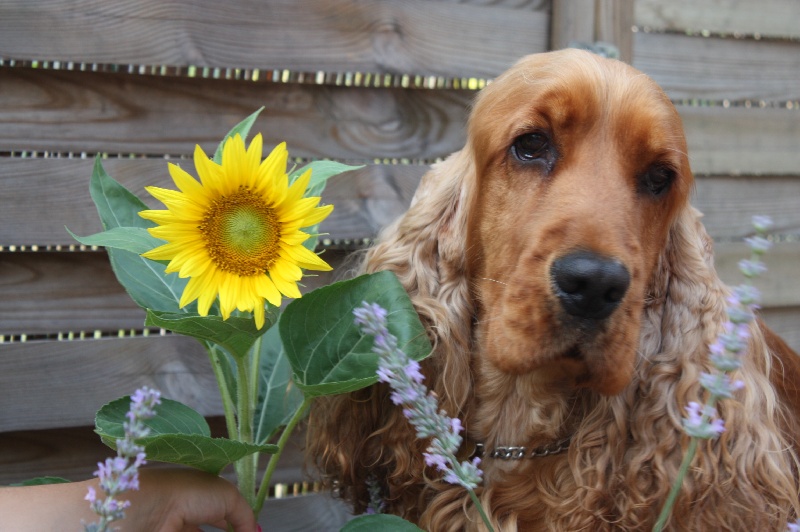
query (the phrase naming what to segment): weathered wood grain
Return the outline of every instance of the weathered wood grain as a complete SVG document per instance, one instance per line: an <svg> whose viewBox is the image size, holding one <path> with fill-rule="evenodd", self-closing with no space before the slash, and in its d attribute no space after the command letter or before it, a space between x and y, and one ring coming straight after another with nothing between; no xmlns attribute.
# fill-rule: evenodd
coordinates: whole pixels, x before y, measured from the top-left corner
<svg viewBox="0 0 800 532"><path fill-rule="evenodd" d="M556 50L568 47L573 42L593 43L595 39L595 0L553 0L551 20L550 48Z"/></svg>
<svg viewBox="0 0 800 532"><path fill-rule="evenodd" d="M131 299L116 279L105 252L74 252L0 253L0 335L7 337L17 337L23 334L29 337L57 336L61 332L63 337L71 332L77 338L83 331L85 337L93 337L96 330L102 335L112 335L118 331L141 331L144 327L145 313ZM306 292L345 277L348 271L345 252L325 251L324 258L335 269L331 272L314 272L303 280L302 292ZM40 344L43 348L52 344Z"/></svg>
<svg viewBox="0 0 800 532"><path fill-rule="evenodd" d="M1 218L10 222L0 225L0 245L68 245L76 243L67 232L65 226L78 235L85 236L102 230L88 187L93 165L92 159L44 159L0 158L0 204L4 205ZM361 239L374 236L379 230L405 211L421 176L428 168L423 165L370 165L362 169L342 174L331 179L323 195L322 203L334 203L334 211L322 224L321 229L329 239ZM153 208L165 208L143 189L147 185L176 188L169 175L167 161L159 159L108 159L102 163L107 172ZM175 162L194 175L194 164L190 158Z"/></svg>
<svg viewBox="0 0 800 532"><path fill-rule="evenodd" d="M800 270L798 266L800 262L800 242L785 242L776 244L763 258L768 270L753 283L762 291L763 304L765 308L779 308L800 306ZM719 243L714 246L715 254L715 267L720 278L730 286L741 284L745 280L738 268L739 261L750 257L750 251L745 243ZM800 330L800 320L795 325ZM800 345L795 345L796 350Z"/></svg>
<svg viewBox="0 0 800 532"><path fill-rule="evenodd" d="M690 37L684 35L645 33L635 33L635 52L633 65L649 75L664 88L672 99L746 100L751 99L757 107L759 100L780 102L800 100L800 42L782 42Z"/></svg>
<svg viewBox="0 0 800 532"><path fill-rule="evenodd" d="M238 122L262 106L266 108L255 124L253 132L263 131L266 146L286 141L292 156L299 157L371 160L378 158L406 157L416 159L435 159L462 147L466 111L475 92L331 87L252 83L241 81L170 78L123 74L104 74L11 68L2 70L0 81L3 97L0 101L0 150L43 150L61 152L98 152L146 154L191 154L196 143L212 153L220 139Z"/></svg>
<svg viewBox="0 0 800 532"><path fill-rule="evenodd" d="M57 476L73 481L85 480L91 477L98 461L102 461L113 452L101 442L100 437L95 433L91 417L85 426L40 430L28 430L0 432L0 486L48 475ZM292 484L316 480L303 471L305 458L303 452L305 437L304 426L302 422L291 435L272 477L273 483ZM212 437L227 437L224 417L208 417L207 421L211 430ZM221 474L232 481L236 478L231 468L226 468ZM167 464L152 462L150 467L162 467Z"/></svg>
<svg viewBox="0 0 800 532"><path fill-rule="evenodd" d="M696 188L691 202L704 213L703 223L711 236L718 239L740 238L752 234L752 216L762 214L770 215L776 224L773 232L777 234L800 234L800 176L702 176L696 178Z"/></svg>
<svg viewBox="0 0 800 532"><path fill-rule="evenodd" d="M661 29L723 32L729 34L737 32L741 34L758 34L762 36L789 36L800 37L800 28L797 23L800 18L800 3L794 0L764 0L752 1L730 0L674 0L667 2L660 0L636 0L635 9L635 20L638 25Z"/></svg>
<svg viewBox="0 0 800 532"><path fill-rule="evenodd" d="M38 341L0 345L0 432L86 425L100 405L147 385L160 389L165 396L181 401L204 415L222 415L222 405L207 355L201 345L194 339L175 335L163 337L108 339L76 341Z"/></svg>
<svg viewBox="0 0 800 532"><path fill-rule="evenodd" d="M41 253L5 253L0 260L0 274L3 305L0 306L0 334L15 337L24 334L31 337L61 333L85 331L90 338L96 330L107 335L119 330L142 330L145 315L129 298L114 277L104 253ZM783 307L800 306L800 242L778 243L765 259L770 270L758 282L764 294L764 306L769 307ZM743 243L722 242L715 245L717 269L723 280L732 285L743 282L737 266L739 260L750 255ZM324 256L334 268L333 272L305 278L303 282L307 291L351 275L352 259L346 252L329 252ZM59 349L59 343L37 343L43 349ZM97 344L101 349L106 344Z"/></svg>
<svg viewBox="0 0 800 532"><path fill-rule="evenodd" d="M508 67L517 55L546 50L549 20L546 2L471 2L406 0L402 2L386 0L283 0L261 3L233 0L221 3L214 0L178 0L166 3L159 0L91 0L69 4L55 0L30 2L26 0L4 0L0 5L0 57L81 62L156 65L191 65L230 68L288 69L301 71L384 72L455 77L493 77ZM502 38L484 38L502 28Z"/></svg>
<svg viewBox="0 0 800 532"><path fill-rule="evenodd" d="M0 245L65 245L76 244L63 227L68 227L78 235L88 235L102 230L87 188L93 161L76 159L43 159L0 158L0 202L3 206L2 218L9 222L0 225ZM379 230L405 211L420 179L428 167L424 165L371 165L330 179L322 201L336 205L333 213L322 223L322 230L333 240L373 238ZM705 215L704 223L712 236L719 239L741 237L750 233L750 218L755 214L769 214L775 218L780 233L800 233L800 210L796 199L800 196L800 177L775 175L739 177L720 175L698 177L694 203ZM109 159L103 162L107 172L154 208L164 208L143 189L147 185L175 188L167 172L167 162L160 159ZM176 162L193 174L193 161L185 159ZM763 149L755 145L752 157L763 159L767 157L757 152ZM761 139L753 138L751 143L760 144ZM743 117L758 110L745 111ZM698 125L703 126L701 117L697 117ZM787 138L787 148L794 141ZM735 152L736 145L727 149Z"/></svg>
<svg viewBox="0 0 800 532"><path fill-rule="evenodd" d="M44 476L58 476L75 482L91 478L99 462L114 453L102 443L91 427L80 427L29 431L0 432L0 486ZM304 455L302 450L305 433L300 426L291 437L273 475L273 484L289 485L288 496L284 490L282 498L271 498L267 500L259 520L265 529L278 532L295 530L338 531L349 516L346 506L330 497L328 493L311 494L294 497L291 490L294 484L314 481L309 472L304 470ZM209 423L214 437L224 435L224 421L220 418L209 418ZM228 468L221 475L235 482L232 470ZM147 468L174 467L168 464L150 463Z"/></svg>
<svg viewBox="0 0 800 532"><path fill-rule="evenodd" d="M610 43L616 46L619 52L619 59L630 64L633 59L633 37L632 28L634 24L634 8L635 0L597 0L595 28L595 41Z"/></svg>
<svg viewBox="0 0 800 532"><path fill-rule="evenodd" d="M681 106L679 110L687 138L690 162L694 172L723 175L728 174L797 175L800 164L800 111L777 109L718 108Z"/></svg>

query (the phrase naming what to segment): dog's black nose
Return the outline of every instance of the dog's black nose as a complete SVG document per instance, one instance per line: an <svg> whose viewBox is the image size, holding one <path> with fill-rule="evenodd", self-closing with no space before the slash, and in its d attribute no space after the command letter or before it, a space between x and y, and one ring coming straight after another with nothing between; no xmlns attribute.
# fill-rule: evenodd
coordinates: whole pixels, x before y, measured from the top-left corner
<svg viewBox="0 0 800 532"><path fill-rule="evenodd" d="M576 317L598 320L608 318L623 298L630 284L630 274L626 267L618 261L587 251L577 251L557 259L551 266L551 277L558 297L563 308L567 313Z"/></svg>

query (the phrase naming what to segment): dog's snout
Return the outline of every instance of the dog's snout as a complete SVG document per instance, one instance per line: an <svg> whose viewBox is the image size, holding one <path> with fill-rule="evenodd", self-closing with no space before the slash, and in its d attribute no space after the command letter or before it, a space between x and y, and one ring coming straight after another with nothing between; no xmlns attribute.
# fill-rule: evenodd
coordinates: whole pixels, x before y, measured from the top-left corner
<svg viewBox="0 0 800 532"><path fill-rule="evenodd" d="M623 298L630 284L630 275L628 269L619 261L587 251L576 251L558 259L551 265L551 277L562 308L569 314L576 317L599 320L609 317Z"/></svg>

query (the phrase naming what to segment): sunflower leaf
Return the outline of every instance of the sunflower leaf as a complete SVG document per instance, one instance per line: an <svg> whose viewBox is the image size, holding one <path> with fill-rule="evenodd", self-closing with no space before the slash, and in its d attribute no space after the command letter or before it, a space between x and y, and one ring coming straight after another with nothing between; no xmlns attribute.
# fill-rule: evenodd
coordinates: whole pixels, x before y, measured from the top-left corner
<svg viewBox="0 0 800 532"><path fill-rule="evenodd" d="M388 311L388 326L391 333L397 337L399 346L412 358L419 360L430 355L431 346L416 312L405 290L392 272L384 271L329 285L313 291L294 301L287 306L279 322L279 330L293 373L294 382L308 396L328 395L353 391L377 382L378 356L372 352L373 338L362 335L354 323L353 311L364 301L379 304Z"/></svg>
<svg viewBox="0 0 800 532"><path fill-rule="evenodd" d="M236 125L227 133L218 146L216 151L213 157L213 161L218 164L221 164L224 145L228 138L233 137L237 134L239 134L244 142L251 128L258 116L264 108L263 106Z"/></svg>
<svg viewBox="0 0 800 532"><path fill-rule="evenodd" d="M303 401L303 395L291 382L291 367L285 355L277 326L273 326L262 336L260 348L260 358L258 398L255 414L255 441L259 444L270 439L280 427L285 426L300 407Z"/></svg>
<svg viewBox="0 0 800 532"><path fill-rule="evenodd" d="M130 296L140 307L169 312L180 312L179 303L181 295L188 281L176 275L165 274L166 265L140 257L138 252L128 250L124 247L117 249L109 246L107 250L113 271ZM99 155L95 161L90 183L90 194L96 206L104 229L118 235L116 228L136 228L145 229L157 225L139 216L139 211L148 208L141 200L105 172ZM197 305L191 304L185 311L191 311Z"/></svg>
<svg viewBox="0 0 800 532"><path fill-rule="evenodd" d="M139 212L144 209L148 209L147 205L122 185L108 175L103 167L101 157L96 156L90 183L90 193L97 209L104 229L108 230L117 227L139 227L146 228L153 227L157 224L139 217Z"/></svg>
<svg viewBox="0 0 800 532"><path fill-rule="evenodd" d="M145 228L137 227L115 227L106 231L83 237L77 236L67 228L66 229L73 238L82 244L90 246L101 246L109 248L120 249L126 250L137 254L141 254L165 243L165 241L151 236Z"/></svg>
<svg viewBox="0 0 800 532"><path fill-rule="evenodd" d="M333 177L342 173L359 169L364 167L364 165L354 166L350 166L339 162L327 160L313 161L301 168L293 170L289 175L289 183L290 185L299 177L311 168L312 173L309 185L304 196L309 197L321 196L329 178Z"/></svg>
<svg viewBox="0 0 800 532"><path fill-rule="evenodd" d="M224 467L245 456L258 452L275 453L278 446L270 445L255 445L222 438L211 438L209 426L202 415L182 403L167 399L162 399L162 403L156 407L156 416L143 422L150 430L149 436L136 440L139 444L144 446L148 460L191 466L217 475ZM95 431L108 446L116 450L116 441L124 437L124 424L130 404L130 397L126 396L104 405L97 413L95 421L96 425Z"/></svg>
<svg viewBox="0 0 800 532"><path fill-rule="evenodd" d="M252 318L233 316L225 320L220 316L201 316L197 314L164 312L147 309L147 316L144 325L159 327L178 333L199 339L212 342L221 346L233 356L239 358L246 356L255 342L274 322L276 318L274 313L268 311L265 316L265 328L257 329Z"/></svg>

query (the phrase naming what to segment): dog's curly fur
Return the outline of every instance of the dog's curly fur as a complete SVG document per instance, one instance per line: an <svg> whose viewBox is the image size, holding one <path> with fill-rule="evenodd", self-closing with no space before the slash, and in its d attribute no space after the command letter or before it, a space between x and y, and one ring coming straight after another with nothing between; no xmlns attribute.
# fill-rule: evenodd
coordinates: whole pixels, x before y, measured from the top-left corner
<svg viewBox="0 0 800 532"><path fill-rule="evenodd" d="M407 213L384 231L363 262L363 271L392 270L407 289L434 343L434 354L423 363L426 380L447 412L462 419L467 430L462 456L469 456L475 442L535 448L571 435L569 451L548 457L511 461L484 459L484 482L477 492L498 530L651 530L689 442L680 425L687 403L705 399L697 377L709 368L709 347L725 323L727 290L714 271L711 242L688 198L693 185L680 118L661 88L643 74L622 63L572 49L525 57L480 93L470 118L467 146L427 172ZM781 530L798 515L798 426L800 367L795 354L759 321L751 327L751 339L743 367L734 376L746 384L733 398L717 405L727 429L719 439L701 443L668 522L669 530ZM309 423L308 453L358 513L368 504L368 479L379 480L389 512L405 516L431 532L484 529L463 488L440 482L440 474L424 466L421 442L381 384L360 391L315 402ZM550 275L553 262L577 249L613 258L630 271L630 284L614 313L597 323L566 315Z"/></svg>

